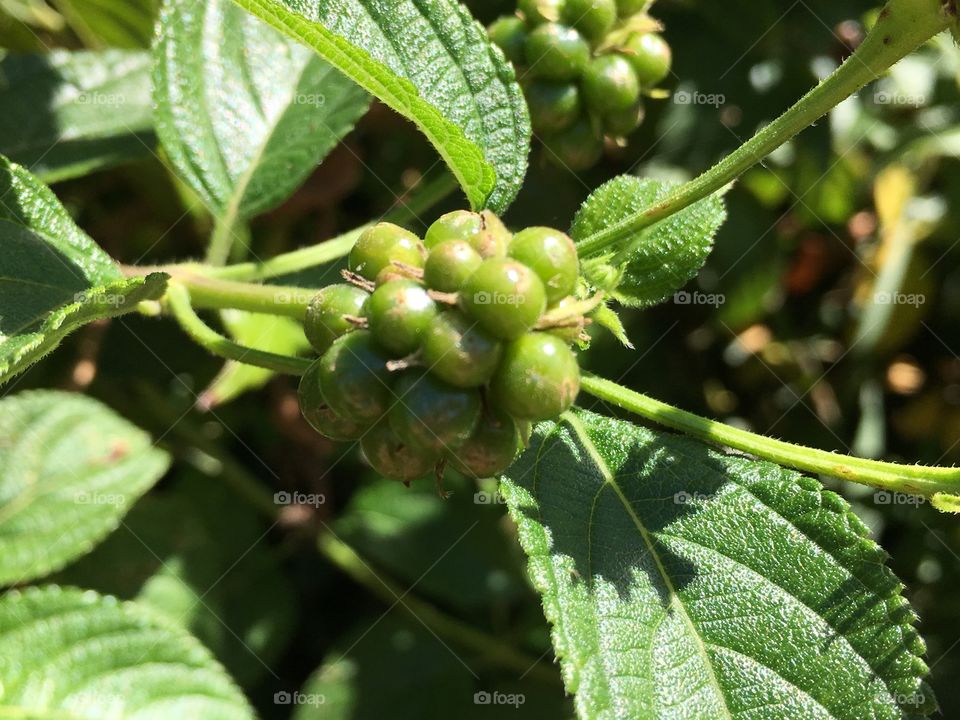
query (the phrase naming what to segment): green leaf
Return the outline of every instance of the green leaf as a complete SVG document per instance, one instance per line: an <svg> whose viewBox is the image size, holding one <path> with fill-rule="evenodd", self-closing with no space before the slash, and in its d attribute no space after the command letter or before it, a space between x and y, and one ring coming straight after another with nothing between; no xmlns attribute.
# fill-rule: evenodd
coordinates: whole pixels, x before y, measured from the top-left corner
<svg viewBox="0 0 960 720"><path fill-rule="evenodd" d="M133 504L164 474L170 461L164 452L155 448L149 436L98 402L85 396L55 391L31 391L0 400L0 585L16 584L44 576L84 554L116 528Z"/></svg>
<svg viewBox="0 0 960 720"><path fill-rule="evenodd" d="M147 52L112 50L93 52L74 52L54 50L49 53L5 56L0 62L0 153L25 166L47 182L68 179L149 154L156 143L153 128L149 73L150 59Z"/></svg>
<svg viewBox="0 0 960 720"><path fill-rule="evenodd" d="M134 3L127 0L56 0L56 5L64 15L71 26L89 47L102 45L118 48L147 48L150 44L159 4L157 0L138 0Z"/></svg>
<svg viewBox="0 0 960 720"><path fill-rule="evenodd" d="M302 324L283 316L258 314L235 310L225 310L220 313L222 321L232 339L241 345L284 355L296 356L310 348L304 334ZM238 362L228 361L199 397L197 405L205 409L210 409L226 403L249 391L262 387L275 375L272 371Z"/></svg>
<svg viewBox="0 0 960 720"><path fill-rule="evenodd" d="M516 196L525 175L530 138L529 116L512 67L490 41L484 30L456 0L394 0L386 4L380 0L235 0L238 4L308 46L400 114L415 122L449 165L475 209L486 207L502 213Z"/></svg>
<svg viewBox="0 0 960 720"><path fill-rule="evenodd" d="M229 228L286 200L368 108L369 96L308 49L287 38L227 0L167 0L162 5L154 54L154 91L157 131L173 166Z"/></svg>
<svg viewBox="0 0 960 720"><path fill-rule="evenodd" d="M923 717L936 707L932 692L922 680L928 669L921 657L926 647L913 626L915 615L901 593L903 587L884 563L886 556L840 497L823 489L819 482L773 464L722 454L687 438L661 434L586 412L579 412L564 424L539 424L531 447L511 470L502 488L530 561L530 575L541 594L568 691L575 693L580 718L663 717L863 720Z"/></svg>
<svg viewBox="0 0 960 720"><path fill-rule="evenodd" d="M631 238L624 246L628 249L615 257L608 255L597 261L584 263L586 278L599 287L613 291L613 296L622 304L635 307L646 307L660 303L669 298L699 272L712 249L714 235L727 217L721 193L717 193L668 217ZM665 197L675 185L651 179L642 179L625 175L617 177L598 188L585 202L575 217L571 230L572 239L579 242L606 227L653 206Z"/></svg>
<svg viewBox="0 0 960 720"><path fill-rule="evenodd" d="M125 518L122 526L95 550L52 579L59 584L77 585L153 608L200 639L244 686L265 676L289 641L295 620L296 607L293 591L264 535L268 529L248 506L237 502L223 481L190 471L172 486L144 497Z"/></svg>
<svg viewBox="0 0 960 720"><path fill-rule="evenodd" d="M160 297L164 293L167 275L159 274L125 280L119 269L107 255L77 227L51 191L23 168L0 157L0 268L0 383L5 382L56 347L69 332L93 320L117 316L135 309L139 302Z"/></svg>
<svg viewBox="0 0 960 720"><path fill-rule="evenodd" d="M253 720L254 713L238 688L204 647L185 631L144 608L86 591L49 586L7 593L0 601L0 716L36 720L125 720L129 718L202 718L206 720Z"/></svg>

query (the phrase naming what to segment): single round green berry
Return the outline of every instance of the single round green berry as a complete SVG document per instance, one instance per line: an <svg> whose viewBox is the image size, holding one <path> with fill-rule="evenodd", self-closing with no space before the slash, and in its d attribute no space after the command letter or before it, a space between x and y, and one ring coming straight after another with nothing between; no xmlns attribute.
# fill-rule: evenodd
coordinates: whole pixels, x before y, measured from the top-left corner
<svg viewBox="0 0 960 720"><path fill-rule="evenodd" d="M644 11L652 0L616 0L617 9L619 18L626 19Z"/></svg>
<svg viewBox="0 0 960 720"><path fill-rule="evenodd" d="M509 340L520 336L534 326L546 307L546 291L540 278L533 270L521 263L510 259L492 258L484 261L466 283L460 294L462 303L470 316L478 322L482 328L496 337Z"/></svg>
<svg viewBox="0 0 960 720"><path fill-rule="evenodd" d="M421 241L416 235L394 224L383 222L369 228L362 233L350 253L348 260L349 269L370 280L376 280L379 273L396 261L417 268L422 268L425 254Z"/></svg>
<svg viewBox="0 0 960 720"><path fill-rule="evenodd" d="M545 133L561 131L574 123L580 116L582 108L579 89L576 84L545 81L533 81L526 88L525 96L529 107L532 126L536 132Z"/></svg>
<svg viewBox="0 0 960 720"><path fill-rule="evenodd" d="M360 444L364 454L371 466L383 476L404 482L409 482L424 476L431 472L436 466L440 456L436 452L410 445L396 435L391 428L388 422L385 420L376 424L362 437Z"/></svg>
<svg viewBox="0 0 960 720"><path fill-rule="evenodd" d="M523 20L515 16L505 16L496 20L488 27L488 33L493 43L500 47L507 59L516 66L522 65L525 60L525 47L527 35L527 29Z"/></svg>
<svg viewBox="0 0 960 720"><path fill-rule="evenodd" d="M346 320L344 316L360 316L364 304L369 295L366 291L349 284L336 284L325 287L314 296L307 308L304 320L304 331L308 340L318 354L324 353L336 338L354 329L355 325Z"/></svg>
<svg viewBox="0 0 960 720"><path fill-rule="evenodd" d="M531 28L545 23L556 22L560 21L567 0L519 0L518 4L518 8Z"/></svg>
<svg viewBox="0 0 960 720"><path fill-rule="evenodd" d="M560 132L547 135L543 138L544 143L547 148L547 157L562 167L576 172L586 170L592 167L603 157L603 141L597 134L587 118L582 118L569 128Z"/></svg>
<svg viewBox="0 0 960 720"><path fill-rule="evenodd" d="M617 11L616 0L567 0L563 12L563 22L577 29L586 37L595 43L603 39L613 27L617 19Z"/></svg>
<svg viewBox="0 0 960 720"><path fill-rule="evenodd" d="M632 65L627 59L620 55L609 54L600 56L592 60L583 74L582 85L585 102L592 111L599 115L627 110L636 104L640 97L640 83Z"/></svg>
<svg viewBox="0 0 960 720"><path fill-rule="evenodd" d="M511 235L497 216L486 210L480 213L460 210L445 214L433 223L427 231L425 238L425 245L430 251L441 243L453 240L461 240L467 242L483 257L501 256L505 254Z"/></svg>
<svg viewBox="0 0 960 720"><path fill-rule="evenodd" d="M495 416L489 413L484 413L472 435L456 450L447 454L448 460L453 468L470 478L481 478L496 477L507 469L513 462L521 447L521 436L516 421L505 415Z"/></svg>
<svg viewBox="0 0 960 720"><path fill-rule="evenodd" d="M470 276L483 261L482 257L477 252L470 243L464 240L448 240L432 248L424 266L424 281L429 288L443 292L458 292Z"/></svg>
<svg viewBox="0 0 960 720"><path fill-rule="evenodd" d="M529 36L526 47L526 59L529 68L536 77L558 81L574 81L580 77L590 59L590 45L577 30L555 23L549 23L536 28Z"/></svg>
<svg viewBox="0 0 960 720"><path fill-rule="evenodd" d="M424 363L431 373L453 386L463 388L479 387L490 379L497 367L501 353L501 344L475 322L457 310L449 310L436 317L425 335L421 349Z"/></svg>
<svg viewBox="0 0 960 720"><path fill-rule="evenodd" d="M515 417L531 420L547 420L555 418L567 410L576 399L580 384L580 373L576 357L563 340L548 333L535 332L527 334L507 345L500 365L491 383L490 394L494 406Z"/></svg>
<svg viewBox="0 0 960 720"><path fill-rule="evenodd" d="M632 33L626 40L620 49L624 57L629 60L640 82L643 87L655 86L664 80L669 74L672 61L672 53L669 45L663 37L656 33Z"/></svg>
<svg viewBox="0 0 960 720"><path fill-rule="evenodd" d="M364 307L364 312L369 324L369 329L378 345L393 355L400 357L414 352L419 346L424 334L437 314L436 304L422 285L410 279L391 280L377 288L368 299Z"/></svg>
<svg viewBox="0 0 960 720"><path fill-rule="evenodd" d="M508 250L508 255L533 270L540 278L544 284L548 304L553 304L574 292L579 274L579 265L576 247L571 238L561 231L545 227L530 227L516 234Z"/></svg>
<svg viewBox="0 0 960 720"><path fill-rule="evenodd" d="M386 366L386 359L375 346L372 335L369 331L358 330L338 338L319 361L320 388L323 396L336 413L360 422L373 422L385 414L392 404L393 396L389 387L391 378Z"/></svg>
<svg viewBox="0 0 960 720"><path fill-rule="evenodd" d="M605 132L614 137L620 138L628 136L638 128L643 122L645 115L645 109L642 100L626 110L603 114L602 122Z"/></svg>
<svg viewBox="0 0 960 720"><path fill-rule="evenodd" d="M396 381L395 390L397 400L389 414L390 426L400 439L413 446L438 451L454 450L470 436L479 419L482 405L479 391L459 389L445 383L428 372L418 373L411 372L403 375Z"/></svg>
<svg viewBox="0 0 960 720"><path fill-rule="evenodd" d="M298 396L301 413L314 430L328 439L336 441L349 441L359 439L369 427L368 423L358 422L338 414L328 405L322 394L320 384L320 363L314 363L302 377L299 385Z"/></svg>

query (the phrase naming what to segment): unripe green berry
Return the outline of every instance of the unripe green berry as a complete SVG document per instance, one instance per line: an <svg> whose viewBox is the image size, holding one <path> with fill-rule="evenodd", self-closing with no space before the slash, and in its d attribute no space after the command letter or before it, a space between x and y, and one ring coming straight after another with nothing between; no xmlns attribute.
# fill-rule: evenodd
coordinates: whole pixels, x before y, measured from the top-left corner
<svg viewBox="0 0 960 720"><path fill-rule="evenodd" d="M490 386L490 396L494 406L514 417L536 421L553 419L569 409L577 397L580 385L580 373L576 357L563 340L547 333L536 332L526 334L505 347L503 358Z"/></svg>
<svg viewBox="0 0 960 720"><path fill-rule="evenodd" d="M554 22L537 27L530 35L526 47L526 60L531 72L537 77L557 81L575 81L580 77L590 59L590 45L577 30Z"/></svg>
<svg viewBox="0 0 960 720"><path fill-rule="evenodd" d="M554 229L545 227L532 227L515 234L507 254L530 268L540 277L544 284L548 304L553 304L574 292L579 275L579 263L576 247L571 238L564 233Z"/></svg>
<svg viewBox="0 0 960 720"><path fill-rule="evenodd" d="M507 469L513 462L521 447L521 436L516 421L505 415L495 416L489 413L484 413L472 435L456 450L446 455L453 468L468 477L475 478L496 477Z"/></svg>
<svg viewBox="0 0 960 720"><path fill-rule="evenodd" d="M320 387L323 396L337 414L361 422L372 422L384 415L393 403L393 396L389 387L391 378L386 366L386 359L375 347L371 332L363 330L358 330L338 338L318 362L319 367Z"/></svg>
<svg viewBox="0 0 960 720"><path fill-rule="evenodd" d="M390 426L401 440L413 446L438 451L454 450L470 436L479 420L481 409L480 391L459 389L445 383L428 372L418 373L409 372L403 375L396 381L395 394L398 399L389 414Z"/></svg>
<svg viewBox="0 0 960 720"><path fill-rule="evenodd" d="M321 289L310 302L306 311L304 321L304 331L308 340L318 354L324 353L336 338L354 329L354 325L344 318L348 315L360 316L364 304L369 296L368 292L349 284L334 284Z"/></svg>
<svg viewBox="0 0 960 720"><path fill-rule="evenodd" d="M486 210L480 213L476 213L464 210L459 210L444 214L433 223L427 231L425 238L425 246L431 250L441 243L453 240L461 240L467 242L483 257L503 256L510 239L510 233L496 215Z"/></svg>
<svg viewBox="0 0 960 720"><path fill-rule="evenodd" d="M616 0L618 15L620 19L626 19L631 17L644 11L652 0Z"/></svg>
<svg viewBox="0 0 960 720"><path fill-rule="evenodd" d="M485 261L468 280L461 292L461 301L470 317L478 321L482 328L494 336L503 339L515 339L534 326L546 307L546 291L540 278L533 270L521 263L510 259L492 258Z"/></svg>
<svg viewBox="0 0 960 720"><path fill-rule="evenodd" d="M362 438L360 444L364 455L375 470L385 477L405 482L409 482L428 474L435 468L439 458L439 453L410 445L396 435L387 421L383 420L372 427Z"/></svg>
<svg viewBox="0 0 960 720"><path fill-rule="evenodd" d="M301 413L314 430L326 438L336 441L349 441L359 439L369 427L368 423L358 422L337 414L327 403L321 392L320 381L320 363L314 363L301 378L298 391L298 397Z"/></svg>
<svg viewBox="0 0 960 720"><path fill-rule="evenodd" d="M656 33L632 33L626 40L620 49L621 53L629 60L640 82L643 87L655 86L661 82L669 75L672 59L672 53L669 45L663 37Z"/></svg>
<svg viewBox="0 0 960 720"><path fill-rule="evenodd" d="M364 231L349 254L348 265L351 270L370 280L376 280L379 273L396 261L417 268L422 268L425 254L421 241L416 235L394 224L382 222Z"/></svg>
<svg viewBox="0 0 960 720"><path fill-rule="evenodd" d="M427 286L431 289L443 292L458 292L470 276L483 261L482 257L476 251L469 242L462 240L448 240L437 245L431 249L424 267L424 280Z"/></svg>
<svg viewBox="0 0 960 720"><path fill-rule="evenodd" d="M518 4L518 8L525 18L530 27L534 27L546 23L556 22L560 21L567 0L519 0Z"/></svg>
<svg viewBox="0 0 960 720"><path fill-rule="evenodd" d="M575 28L591 41L596 43L603 39L613 27L617 19L617 11L616 0L567 0L563 13L563 22Z"/></svg>
<svg viewBox="0 0 960 720"><path fill-rule="evenodd" d="M422 348L423 362L430 372L451 385L462 388L479 387L490 379L497 367L501 353L501 344L492 336L458 310L449 310L436 317L424 337Z"/></svg>
<svg viewBox="0 0 960 720"><path fill-rule="evenodd" d="M592 60L583 74L582 85L585 102L592 111L601 116L610 113L625 111L634 106L640 98L640 83L632 65L627 59L620 55L609 54L600 56Z"/></svg>
<svg viewBox="0 0 960 720"><path fill-rule="evenodd" d="M574 123L580 116L582 108L579 89L576 84L545 81L533 81L526 88L525 96L529 107L532 126L536 132L545 133L561 131Z"/></svg>
<svg viewBox="0 0 960 720"><path fill-rule="evenodd" d="M410 279L391 280L377 288L368 299L364 307L364 312L369 324L369 329L376 343L389 353L399 357L412 353L419 347L422 337L437 314L436 304L422 285Z"/></svg>
<svg viewBox="0 0 960 720"><path fill-rule="evenodd" d="M642 100L626 110L603 114L602 120L605 132L614 137L625 137L629 135L641 125L645 116L645 109Z"/></svg>
<svg viewBox="0 0 960 720"><path fill-rule="evenodd" d="M587 118L582 117L574 125L563 131L545 136L543 140L548 150L547 157L562 167L574 171L582 171L593 167L601 158L603 154L603 141L597 134Z"/></svg>
<svg viewBox="0 0 960 720"><path fill-rule="evenodd" d="M488 27L488 33L493 43L500 47L507 59L516 66L522 65L525 60L525 47L527 35L527 29L523 20L515 16L505 16L496 20Z"/></svg>

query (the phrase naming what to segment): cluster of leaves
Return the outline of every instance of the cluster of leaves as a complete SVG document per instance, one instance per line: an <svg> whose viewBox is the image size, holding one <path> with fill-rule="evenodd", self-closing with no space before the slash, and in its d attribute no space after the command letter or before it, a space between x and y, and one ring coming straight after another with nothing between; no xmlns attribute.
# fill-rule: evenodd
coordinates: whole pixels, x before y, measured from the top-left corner
<svg viewBox="0 0 960 720"><path fill-rule="evenodd" d="M930 713L935 708L912 612L878 548L844 501L811 478L580 410L564 422L537 425L531 446L503 481L503 492L549 621L566 688L581 718L657 715L680 709L688 715L717 716L763 712L765 717L893 718ZM251 1L210 0L198 6L170 0L163 4L153 52L95 51L2 59L7 85L63 98L51 124L9 123L0 148L35 172L6 160L0 166L0 275L0 382L12 379L83 324L147 308L163 297L169 279L161 273L129 277L80 229L42 181L78 176L160 143L190 202L199 202L215 220L210 260L221 262L248 237L248 221L286 199L368 108L368 92L416 123L447 163L475 208L506 209L523 183L529 132L526 110L511 69L463 7L451 0L383 4L361 0L307 3ZM0 599L0 706L22 715L253 717L254 710L220 663L249 689L265 669L236 658L276 658L289 635L290 597L275 553L254 553L238 572L244 583L211 595L235 556L225 538L256 546L262 523L232 510L230 526L214 532L221 509L239 502L230 492L207 497L191 483L142 498L167 471L171 458L139 430L97 401L61 392L25 392L0 400L0 573L6 586L29 584L59 571L47 586L7 591ZM303 688L304 696L325 698L324 706L298 705L296 717L358 717L400 707L412 717L424 717L443 687L449 707L469 707L475 688L422 630L392 619L373 631L377 655L353 651L367 630L346 635ZM639 233L616 253L589 258L585 278L626 305L646 307L667 299L700 271L726 214L720 197L712 196ZM396 496L393 486L374 484L359 494L336 528L347 540L415 584L437 536L428 532L411 564L406 543L390 542L389 519L368 525L357 519L390 508L398 515L392 531L408 530L437 505L428 495ZM578 242L663 198L669 184L621 176L593 193L574 220L570 235ZM523 592L522 582L485 547L467 559L498 577L503 596ZM282 334L290 327L262 329L263 317L243 313L225 321L235 338ZM430 596L467 616L477 610L451 580L429 589ZM392 651L433 693L412 699L408 674L390 683ZM259 374L229 381L231 397L266 380ZM220 624L239 597L243 606L225 636ZM357 691L362 683L381 684L374 699ZM275 592L277 603L258 603L264 586ZM150 75L156 112L143 88ZM127 554L140 541L151 553ZM475 597L494 598L488 586Z"/></svg>

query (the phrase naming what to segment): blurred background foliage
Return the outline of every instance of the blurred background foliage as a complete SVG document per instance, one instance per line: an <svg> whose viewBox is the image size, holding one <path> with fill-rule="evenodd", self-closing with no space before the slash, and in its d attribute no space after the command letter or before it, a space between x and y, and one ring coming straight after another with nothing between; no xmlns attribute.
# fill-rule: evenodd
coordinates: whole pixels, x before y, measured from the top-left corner
<svg viewBox="0 0 960 720"><path fill-rule="evenodd" d="M316 555L317 530L349 542L368 566L447 614L490 633L527 656L551 662L549 634L503 508L466 483L452 477L453 498L443 504L428 486L408 490L373 477L351 448L326 443L300 420L293 381L264 375L242 381L263 387L240 395L230 369L191 345L169 321L129 318L86 328L4 392L54 386L90 392L148 430L181 461L157 491L140 503L114 538L56 579L149 602L184 623L219 655L267 718L286 716L272 694L308 685L329 698L327 706L299 708L300 718L492 716L498 709L473 705L473 691L523 692L522 717L554 718L573 715L551 673L520 672L431 634L397 602L390 606ZM960 205L960 49L940 37L747 174L727 195L729 216L706 268L681 297L649 311L622 314L636 352L619 351L610 337L600 336L583 361L594 371L692 411L796 442L867 456L954 465L960 457ZM673 98L650 103L648 119L627 148L611 148L603 164L579 177L547 163L535 147L526 188L506 218L511 225L548 224L565 228L589 190L618 173L689 178L734 148L833 69L860 39L876 6L860 0L731 0L723 4L662 0L653 8L674 51ZM264 258L294 247L317 243L390 210L422 177L438 172L437 156L412 126L377 104L289 202L252 223L249 256ZM872 527L920 615L935 687L946 718L960 713L960 593L960 525L925 505L828 480ZM148 134L136 160L54 187L86 232L123 262L156 263L201 256L211 219L168 170ZM146 0L0 0L0 43L4 54L81 48L148 47L157 3ZM250 482L323 497L309 512L286 512L271 526L250 511L238 489ZM512 2L474 1L471 8L484 23L512 9ZM261 329L292 352L303 342L287 327ZM421 232L437 213L463 204L454 197L410 227ZM320 283L334 279L335 268L324 268L296 281Z"/></svg>

